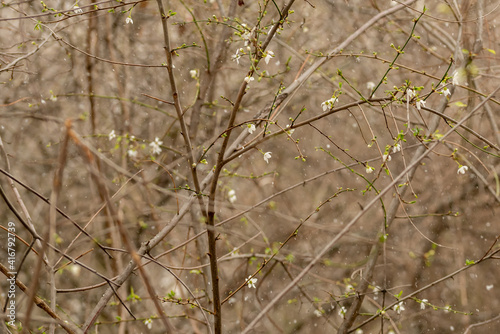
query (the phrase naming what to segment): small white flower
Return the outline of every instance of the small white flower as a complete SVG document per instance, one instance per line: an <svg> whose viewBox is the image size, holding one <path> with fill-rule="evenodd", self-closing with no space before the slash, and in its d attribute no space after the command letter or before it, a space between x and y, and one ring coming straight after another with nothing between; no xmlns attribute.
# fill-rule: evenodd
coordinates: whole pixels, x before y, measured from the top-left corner
<svg viewBox="0 0 500 334"><path fill-rule="evenodd" d="M325 111L334 107L334 105L338 100L338 98L334 97L333 97L330 99L325 101L321 104L323 111Z"/></svg>
<svg viewBox="0 0 500 334"><path fill-rule="evenodd" d="M450 326L450 330L453 331L454 331L455 327L454 329L454 326Z"/></svg>
<svg viewBox="0 0 500 334"><path fill-rule="evenodd" d="M77 5L75 3L74 8L73 12L76 14L80 14L83 13L82 9Z"/></svg>
<svg viewBox="0 0 500 334"><path fill-rule="evenodd" d="M265 63L267 64L269 63L270 59L274 57L274 52L270 50L268 51L267 52L267 53L264 59Z"/></svg>
<svg viewBox="0 0 500 334"><path fill-rule="evenodd" d="M452 310L450 306L448 305L446 305L444 309L444 311L448 313L449 312Z"/></svg>
<svg viewBox="0 0 500 334"><path fill-rule="evenodd" d="M354 287L350 284L347 285L345 290L347 291L345 292L350 292L354 290Z"/></svg>
<svg viewBox="0 0 500 334"><path fill-rule="evenodd" d="M163 151L162 150L160 146L163 142L159 140L158 136L157 138L156 136L155 141L152 142L148 145L151 147L151 151L153 155L155 154L159 154Z"/></svg>
<svg viewBox="0 0 500 334"><path fill-rule="evenodd" d="M491 291L489 290L493 289L494 285L492 283L491 285L487 285L486 287L487 291Z"/></svg>
<svg viewBox="0 0 500 334"><path fill-rule="evenodd" d="M317 309L313 312L316 317L320 317L322 316L322 312L319 310Z"/></svg>
<svg viewBox="0 0 500 334"><path fill-rule="evenodd" d="M446 87L443 87L442 91L441 91L442 93L445 97L449 95L451 95L451 94L450 90Z"/></svg>
<svg viewBox="0 0 500 334"><path fill-rule="evenodd" d="M271 157L272 152L267 152L263 155L265 156L263 157L267 164L268 162L269 164L269 160Z"/></svg>
<svg viewBox="0 0 500 334"><path fill-rule="evenodd" d="M408 101L412 99L414 96L415 98L415 91L411 89L408 88L407 91L407 99Z"/></svg>
<svg viewBox="0 0 500 334"><path fill-rule="evenodd" d="M244 81L248 83L248 84L253 81L254 81L254 78L250 76L248 76L244 78Z"/></svg>
<svg viewBox="0 0 500 334"><path fill-rule="evenodd" d="M198 70L190 70L190 73L189 71L191 78L196 79L198 76Z"/></svg>
<svg viewBox="0 0 500 334"><path fill-rule="evenodd" d="M229 189L228 195L228 199L231 204L233 204L237 199L235 192L235 190L231 189L230 191Z"/></svg>
<svg viewBox="0 0 500 334"><path fill-rule="evenodd" d="M152 329L152 320L150 319L146 319L144 322L144 324L149 328L147 329Z"/></svg>
<svg viewBox="0 0 500 334"><path fill-rule="evenodd" d="M393 147L392 152L395 153L399 152L401 151L401 147L399 143L398 143Z"/></svg>
<svg viewBox="0 0 500 334"><path fill-rule="evenodd" d="M245 33L241 35L241 37L245 42L245 46L249 45L251 36L251 33L249 32L245 32Z"/></svg>
<svg viewBox="0 0 500 334"><path fill-rule="evenodd" d="M138 153L137 151L133 149L129 149L127 152L127 153L130 158L134 158L134 159L136 158Z"/></svg>
<svg viewBox="0 0 500 334"><path fill-rule="evenodd" d="M256 288L255 283L256 283L258 279L256 278L251 278L252 276L251 274L246 280L246 282L249 288Z"/></svg>
<svg viewBox="0 0 500 334"><path fill-rule="evenodd" d="M391 157L389 154L385 154L381 157L383 157L383 162L390 161L391 161L392 158Z"/></svg>
<svg viewBox="0 0 500 334"><path fill-rule="evenodd" d="M74 264L70 266L70 271L73 275L78 276L79 276L80 272L81 271L80 266Z"/></svg>
<svg viewBox="0 0 500 334"><path fill-rule="evenodd" d="M342 306L339 310L338 314L342 317L344 317L347 311L346 307Z"/></svg>
<svg viewBox="0 0 500 334"><path fill-rule="evenodd" d="M420 305L421 310L424 310L426 308L426 304L424 304L428 302L428 300L426 299L422 299Z"/></svg>
<svg viewBox="0 0 500 334"><path fill-rule="evenodd" d="M416 102L416 106L418 110L421 110L421 107L425 107L425 105L426 101L424 100L419 100Z"/></svg>
<svg viewBox="0 0 500 334"><path fill-rule="evenodd" d="M363 330L361 329L357 329L355 333L356 334L363 334Z"/></svg>
<svg viewBox="0 0 500 334"><path fill-rule="evenodd" d="M108 136L110 141L114 139L115 138L116 138L115 130L112 130L109 134Z"/></svg>
<svg viewBox="0 0 500 334"><path fill-rule="evenodd" d="M465 172L469 169L468 166L463 166L459 167L459 168L457 172L457 174L465 174Z"/></svg>
<svg viewBox="0 0 500 334"><path fill-rule="evenodd" d="M371 173L374 171L374 168L370 166L366 165L366 173L370 174Z"/></svg>
<svg viewBox="0 0 500 334"><path fill-rule="evenodd" d="M366 86L368 90L372 91L375 87L376 86L375 83L370 81L371 82L367 82Z"/></svg>
<svg viewBox="0 0 500 334"><path fill-rule="evenodd" d="M232 61L236 61L239 66L239 60L241 57L241 55L239 53L240 51L243 52L243 49L241 48L239 48L234 55L231 56Z"/></svg>
<svg viewBox="0 0 500 334"><path fill-rule="evenodd" d="M247 124L248 130L248 131L251 135L256 129L255 125L253 124Z"/></svg>
<svg viewBox="0 0 500 334"><path fill-rule="evenodd" d="M454 74L453 75L452 84L456 86L456 85L460 85L460 74L458 70L455 70Z"/></svg>
<svg viewBox="0 0 500 334"><path fill-rule="evenodd" d="M392 308L397 312L398 315L402 313L401 312L405 310L404 305L403 307L403 302L401 302L397 304Z"/></svg>
<svg viewBox="0 0 500 334"><path fill-rule="evenodd" d="M133 24L133 20L130 16L126 18L126 24Z"/></svg>

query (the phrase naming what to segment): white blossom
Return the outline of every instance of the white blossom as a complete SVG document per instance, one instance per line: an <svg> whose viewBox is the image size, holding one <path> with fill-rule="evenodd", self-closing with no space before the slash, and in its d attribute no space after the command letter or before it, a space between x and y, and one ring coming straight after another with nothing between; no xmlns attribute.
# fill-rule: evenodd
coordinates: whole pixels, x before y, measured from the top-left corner
<svg viewBox="0 0 500 334"><path fill-rule="evenodd" d="M320 317L322 316L322 312L319 310L317 309L313 312L316 317Z"/></svg>
<svg viewBox="0 0 500 334"><path fill-rule="evenodd" d="M163 142L159 140L158 136L157 138L156 136L155 141L152 142L148 145L151 147L151 151L153 155L155 154L159 154L163 151L162 150L160 146Z"/></svg>
<svg viewBox="0 0 500 334"><path fill-rule="evenodd" d="M112 130L109 134L108 136L110 141L114 139L115 138L116 138L115 130Z"/></svg>
<svg viewBox="0 0 500 334"><path fill-rule="evenodd" d="M396 153L401 151L401 147L399 143L395 144L395 145L392 150L393 153Z"/></svg>
<svg viewBox="0 0 500 334"><path fill-rule="evenodd" d="M126 24L133 24L133 20L130 16L126 18Z"/></svg>
<svg viewBox="0 0 500 334"><path fill-rule="evenodd" d="M228 194L228 198L229 202L233 204L237 199L235 192L236 191L232 189L230 190L229 190Z"/></svg>
<svg viewBox="0 0 500 334"><path fill-rule="evenodd" d="M256 128L254 124L247 124L248 127L248 131L251 135L256 129Z"/></svg>
<svg viewBox="0 0 500 334"><path fill-rule="evenodd" d="M70 272L74 275L78 277L80 273L81 269L80 270L80 266L74 264L70 266Z"/></svg>
<svg viewBox="0 0 500 334"><path fill-rule="evenodd" d="M396 304L393 308L395 312L396 310L397 314L401 314L401 312L405 310L404 305L403 307L403 302L398 302L400 303Z"/></svg>
<svg viewBox="0 0 500 334"><path fill-rule="evenodd" d="M249 45L251 36L251 32L245 32L245 33L241 35L241 37L245 42L245 46Z"/></svg>
<svg viewBox="0 0 500 334"><path fill-rule="evenodd" d="M442 94L446 97L446 96L451 95L451 94L450 90L446 87L443 87L442 91L441 89Z"/></svg>
<svg viewBox="0 0 500 334"><path fill-rule="evenodd" d="M193 69L195 70L190 70L190 73L189 71L191 78L196 79L198 76L198 70L197 70Z"/></svg>
<svg viewBox="0 0 500 334"><path fill-rule="evenodd" d="M383 162L390 161L391 161L392 158L391 157L389 154L385 154L381 157L383 158Z"/></svg>
<svg viewBox="0 0 500 334"><path fill-rule="evenodd" d="M248 83L248 84L253 81L254 81L254 78L250 76L248 76L244 78L244 81Z"/></svg>
<svg viewBox="0 0 500 334"><path fill-rule="evenodd" d="M407 94L407 100L410 101L414 96L415 98L415 91L411 89L408 88L406 92Z"/></svg>
<svg viewBox="0 0 500 334"><path fill-rule="evenodd" d="M368 90L372 91L375 87L376 86L374 82L368 81L370 82L367 82L366 86Z"/></svg>
<svg viewBox="0 0 500 334"><path fill-rule="evenodd" d="M133 149L129 149L127 152L128 156L131 158L136 158L138 153L137 151Z"/></svg>
<svg viewBox="0 0 500 334"><path fill-rule="evenodd" d="M421 107L425 107L425 105L426 101L424 100L419 100L416 102L416 106L418 110L421 110Z"/></svg>
<svg viewBox="0 0 500 334"><path fill-rule="evenodd" d="M342 317L344 317L347 311L346 307L344 306L342 306L339 310L338 314Z"/></svg>
<svg viewBox="0 0 500 334"><path fill-rule="evenodd" d="M469 169L468 166L461 166L460 168L459 166L459 170L458 168L457 174L465 174L468 169Z"/></svg>
<svg viewBox="0 0 500 334"><path fill-rule="evenodd" d="M460 74L458 70L455 70L454 74L453 75L452 84L456 86L456 85L460 85Z"/></svg>
<svg viewBox="0 0 500 334"><path fill-rule="evenodd" d="M422 299L420 305L421 310L424 310L426 307L426 303L429 301L426 299Z"/></svg>
<svg viewBox="0 0 500 334"><path fill-rule="evenodd" d="M324 101L321 105L323 109L323 111L325 111L334 107L334 105L338 100L338 98L334 97L331 98L331 99Z"/></svg>
<svg viewBox="0 0 500 334"><path fill-rule="evenodd" d="M274 57L274 52L270 50L269 51L268 50L264 59L265 63L268 64L270 60L270 59Z"/></svg>
<svg viewBox="0 0 500 334"><path fill-rule="evenodd" d="M83 10L76 4L74 5L74 9L73 11L75 14L79 14L83 13Z"/></svg>
<svg viewBox="0 0 500 334"><path fill-rule="evenodd" d="M487 291L491 291L489 290L493 289L494 285L492 284L490 285L486 285L486 286Z"/></svg>
<svg viewBox="0 0 500 334"><path fill-rule="evenodd" d="M271 157L272 152L267 152L263 155L265 156L263 157L267 164L268 162L269 164L269 160Z"/></svg>
<svg viewBox="0 0 500 334"><path fill-rule="evenodd" d="M149 328L147 329L152 329L152 321L149 317L149 319L146 319L144 322L144 324Z"/></svg>
<svg viewBox="0 0 500 334"><path fill-rule="evenodd" d="M243 52L243 50L244 49L241 48L237 49L235 54L231 56L232 61L236 61L239 66L239 60L241 57L241 55L239 53L240 51Z"/></svg>
<svg viewBox="0 0 500 334"><path fill-rule="evenodd" d="M367 165L366 168L366 173L370 174L371 173L374 171L374 168L370 166Z"/></svg>
<svg viewBox="0 0 500 334"><path fill-rule="evenodd" d="M252 278L252 275L250 275L246 280L246 282L249 288L256 288L255 283L256 283L258 279L256 278Z"/></svg>
<svg viewBox="0 0 500 334"><path fill-rule="evenodd" d="M356 334L363 334L363 330L361 329L357 329L355 333Z"/></svg>

